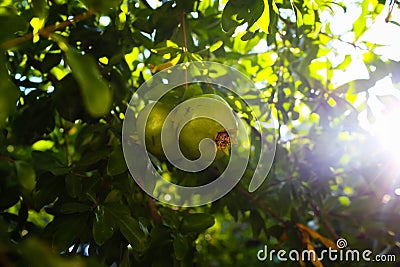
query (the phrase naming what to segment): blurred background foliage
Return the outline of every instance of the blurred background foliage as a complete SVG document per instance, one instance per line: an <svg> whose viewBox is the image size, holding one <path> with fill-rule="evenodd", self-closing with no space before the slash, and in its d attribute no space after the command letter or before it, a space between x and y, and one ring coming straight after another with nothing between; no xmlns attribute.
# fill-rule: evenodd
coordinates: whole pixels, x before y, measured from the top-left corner
<svg viewBox="0 0 400 267"><path fill-rule="evenodd" d="M118 0L2 0L0 4L0 195L0 266L263 266L268 263L257 261L257 251L267 245L272 249L314 249L318 251L332 246L339 237L345 238L351 248L372 250L376 254L394 254L400 260L400 200L399 155L381 144L382 139L359 125L360 115L365 114L370 125L377 121L369 102L370 88L383 78L389 78L396 88L399 81L399 63L380 53L382 45L363 38L374 20L387 18L387 25L399 25L388 13L396 12L396 1L373 0L345 1L305 0L178 0L174 1ZM251 169L232 192L214 203L196 208L176 208L154 201L136 185L127 170L121 150L121 127L129 99L138 87L158 71L182 62L202 60L220 62L239 69L256 83L259 93L247 96L269 105L279 124L276 157L268 178L261 188L251 194L246 190L251 176ZM280 262L275 258L272 266L364 266L366 262ZM350 8L356 11L349 26L339 33L331 26L336 14L346 14ZM347 71L356 60L367 73L366 79L358 80L351 74L338 81L337 76ZM385 111L395 109L399 102L393 96L380 96L379 100ZM181 175L161 166L160 171L174 175ZM266 110L254 110L261 118ZM237 103L228 95L222 95L233 104ZM400 137L393 135L391 145ZM381 266L395 266L392 261Z"/></svg>

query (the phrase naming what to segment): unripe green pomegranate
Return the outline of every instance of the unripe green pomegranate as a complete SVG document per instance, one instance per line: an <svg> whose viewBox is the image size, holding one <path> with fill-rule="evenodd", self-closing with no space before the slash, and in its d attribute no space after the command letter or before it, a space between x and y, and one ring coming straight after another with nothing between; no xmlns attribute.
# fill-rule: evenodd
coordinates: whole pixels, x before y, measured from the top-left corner
<svg viewBox="0 0 400 267"><path fill-rule="evenodd" d="M147 123L144 121L144 114L148 113L151 106L146 106L139 114L137 122L137 126L142 126L146 123L146 129L145 138L147 150L161 160L165 160L166 158L161 142L161 135L162 127L167 116L171 111L171 119L172 123L165 125L167 135L171 135L167 143L179 146L184 157L191 160L194 160L200 157L199 145L202 140L207 138L213 141L211 146L207 146L204 157L211 158L216 151L216 159L225 155L229 155L229 151L231 143L231 139L228 133L237 131L237 123L233 115L229 104L220 96L213 94L204 94L192 98L186 101L194 100L185 105L183 102L172 111L172 105L168 105L160 102L155 105L148 118ZM225 127L213 119L212 118L225 122ZM179 137L177 132L181 127Z"/></svg>
<svg viewBox="0 0 400 267"><path fill-rule="evenodd" d="M172 106L166 104L161 102L159 102L154 105L148 105L143 109L139 112L136 124L138 129L145 127L145 142L147 151L151 153L159 159L161 160L165 160L165 156L162 148L161 139L161 132L164 121L167 116L172 108ZM146 116L151 108L153 108L147 118L147 123L146 120Z"/></svg>

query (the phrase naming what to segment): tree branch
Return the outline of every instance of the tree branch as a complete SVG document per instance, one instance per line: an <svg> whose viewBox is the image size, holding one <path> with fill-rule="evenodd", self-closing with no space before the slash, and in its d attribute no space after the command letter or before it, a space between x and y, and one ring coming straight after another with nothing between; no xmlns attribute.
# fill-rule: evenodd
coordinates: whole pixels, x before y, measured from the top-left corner
<svg viewBox="0 0 400 267"><path fill-rule="evenodd" d="M15 160L11 158L0 154L0 160L2 160L10 163L14 163L15 161Z"/></svg>
<svg viewBox="0 0 400 267"><path fill-rule="evenodd" d="M260 208L264 210L273 217L284 225L287 225L288 223L287 221L283 219L273 210L264 202L257 199L254 195L250 193L242 187L237 185L236 190L243 195L248 199L258 206Z"/></svg>
<svg viewBox="0 0 400 267"><path fill-rule="evenodd" d="M349 44L350 45L361 50L369 50L369 49L361 47L358 45L352 42L349 42L342 39L340 37L336 37L331 35L324 32L320 32L319 34L323 35L330 38L332 40L337 40L343 43Z"/></svg>
<svg viewBox="0 0 400 267"><path fill-rule="evenodd" d="M396 2L395 0L391 0L391 3L389 8L387 18L386 16L385 21L387 24L390 20L391 15L395 4Z"/></svg>
<svg viewBox="0 0 400 267"><path fill-rule="evenodd" d="M93 11L89 9L87 12L77 15L71 19L70 20L66 20L59 23L58 24L50 25L39 30L39 35L48 38L50 34L58 30L64 29L65 28L73 24L86 19L90 17L95 14L94 11ZM31 39L34 37L34 34L31 32L22 36L5 42L1 44L1 48L6 50L11 48L22 43Z"/></svg>

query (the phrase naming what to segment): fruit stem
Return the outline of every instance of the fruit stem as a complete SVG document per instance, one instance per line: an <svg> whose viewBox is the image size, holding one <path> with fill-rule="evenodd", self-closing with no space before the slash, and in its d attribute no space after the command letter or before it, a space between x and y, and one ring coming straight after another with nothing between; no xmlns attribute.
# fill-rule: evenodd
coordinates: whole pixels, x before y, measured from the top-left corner
<svg viewBox="0 0 400 267"><path fill-rule="evenodd" d="M185 12L182 12L180 16L181 20L182 37L183 45L183 51L185 54L188 50L187 43L186 29L185 20L186 15ZM184 89L186 90L188 88L188 84L187 83L188 79L187 70L185 70L185 80Z"/></svg>

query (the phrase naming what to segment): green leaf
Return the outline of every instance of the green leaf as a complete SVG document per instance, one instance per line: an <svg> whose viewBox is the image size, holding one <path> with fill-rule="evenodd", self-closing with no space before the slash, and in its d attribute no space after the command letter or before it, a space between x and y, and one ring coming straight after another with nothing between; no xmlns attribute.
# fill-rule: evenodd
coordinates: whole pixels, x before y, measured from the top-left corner
<svg viewBox="0 0 400 267"><path fill-rule="evenodd" d="M363 0L361 7L362 7L362 11L360 15L354 23L353 26L353 31L355 36L355 40L356 40L364 33L367 28L366 22L367 20L369 9L369 5L372 4L373 1L369 0L365 0L364 2Z"/></svg>
<svg viewBox="0 0 400 267"><path fill-rule="evenodd" d="M57 216L47 225L44 231L46 236L50 235L55 245L60 248L65 249L69 248L75 241L76 239L82 232L86 230L88 218L88 213L76 213L73 214Z"/></svg>
<svg viewBox="0 0 400 267"><path fill-rule="evenodd" d="M107 114L111 108L112 96L111 92L108 86L102 78L97 68L97 66L93 58L88 55L83 56L76 52L69 49L66 53L67 61L71 68L73 74L80 86L83 97L84 103L87 110L92 116L97 117Z"/></svg>
<svg viewBox="0 0 400 267"><path fill-rule="evenodd" d="M220 40L218 41L212 45L211 46L209 49L210 52L213 52L220 48L223 44L223 41Z"/></svg>
<svg viewBox="0 0 400 267"><path fill-rule="evenodd" d="M140 228L140 224L137 220L130 216L124 216L119 218L118 217L117 223L119 228L121 232L131 245L139 251L144 251L147 247L146 245L147 241L147 237L141 226Z"/></svg>
<svg viewBox="0 0 400 267"><path fill-rule="evenodd" d="M77 202L70 202L68 203L62 204L61 209L60 207L60 212L64 214L82 213L87 211L90 210L90 205Z"/></svg>
<svg viewBox="0 0 400 267"><path fill-rule="evenodd" d="M261 232L261 230L265 228L265 223L259 212L256 210L252 210L250 214L250 222L252 229L253 234L253 238L256 239L258 238Z"/></svg>
<svg viewBox="0 0 400 267"><path fill-rule="evenodd" d="M18 100L19 95L19 91L13 83L7 79L1 79L0 88L0 128L3 127L6 121L9 116L15 109L17 100Z"/></svg>
<svg viewBox="0 0 400 267"><path fill-rule="evenodd" d="M78 119L83 117L84 111L84 106L82 98L80 94L79 85L72 75L73 74L69 74L55 84L54 100L55 106L60 115L65 119L70 121L74 121Z"/></svg>
<svg viewBox="0 0 400 267"><path fill-rule="evenodd" d="M261 17L263 21L262 21L268 28L269 22L269 12L265 7L263 0L245 1L242 2L230 0L226 5L223 11L222 16L222 26L223 30L232 34L234 29L238 26L247 22L247 31L251 28L253 24L257 22ZM263 18L262 16L264 12L267 12L268 14L265 14Z"/></svg>
<svg viewBox="0 0 400 267"><path fill-rule="evenodd" d="M204 213L188 213L183 216L182 225L182 230L185 232L201 232L210 227L214 225L215 221L214 217L212 215Z"/></svg>
<svg viewBox="0 0 400 267"><path fill-rule="evenodd" d="M148 241L147 236L147 230L143 227L141 225L139 221L129 215L129 210L125 209L121 209L120 205L105 205L105 211L112 216L121 232L131 245L138 251L143 251L147 249L147 245Z"/></svg>
<svg viewBox="0 0 400 267"><path fill-rule="evenodd" d="M248 18L246 19L248 23L247 29L250 29L253 24L257 22L262 16L265 10L264 9L264 1L262 0L258 0L254 1L250 1L245 3L253 3L248 6ZM268 12L268 19L269 17L269 10Z"/></svg>
<svg viewBox="0 0 400 267"><path fill-rule="evenodd" d="M112 97L111 91L107 83L103 79L97 67L95 60L88 54L83 55L67 45L67 43L60 37L54 37L59 44L60 48L64 51L68 64L71 68L72 74L80 86L84 104L89 114L95 117L99 117L108 113L111 109Z"/></svg>
<svg viewBox="0 0 400 267"><path fill-rule="evenodd" d="M43 174L39 176L37 181L36 188L33 193L34 206L36 210L40 210L44 205L52 203L57 197L60 191L64 190L64 176L54 176L48 172L47 174Z"/></svg>
<svg viewBox="0 0 400 267"><path fill-rule="evenodd" d="M16 108L16 103L18 99L20 94L19 90L15 85L15 84L10 81L8 75L8 71L4 65L5 59L4 55L1 52L0 57L0 95L0 128L4 127L6 121L10 114L14 112Z"/></svg>
<svg viewBox="0 0 400 267"><path fill-rule="evenodd" d="M233 19L233 16L237 14L238 11L237 10L233 3L233 1L229 1L226 5L222 13L222 27L224 31L229 32L233 30L235 28L241 24L237 22L237 21Z"/></svg>
<svg viewBox="0 0 400 267"><path fill-rule="evenodd" d="M152 247L163 246L171 242L172 241L171 234L171 228L168 227L164 225L158 224L151 229L151 234L150 232L151 238L151 245Z"/></svg>
<svg viewBox="0 0 400 267"><path fill-rule="evenodd" d="M257 24L261 29L263 31L268 34L269 33L270 17L270 13L268 0L263 0L264 5L264 9L262 14L258 20L257 19Z"/></svg>
<svg viewBox="0 0 400 267"><path fill-rule="evenodd" d="M43 151L49 150L54 147L54 141L50 140L40 140L36 142L32 145L32 150Z"/></svg>
<svg viewBox="0 0 400 267"><path fill-rule="evenodd" d="M186 100L195 96L198 96L203 94L203 90L201 88L198 84L189 84L185 91L184 90L183 100Z"/></svg>
<svg viewBox="0 0 400 267"><path fill-rule="evenodd" d="M101 0L102 1L96 0L82 0L83 3L89 8L98 12L104 13L108 13L115 9L120 5L122 1L120 0L105 0L107 1Z"/></svg>
<svg viewBox="0 0 400 267"><path fill-rule="evenodd" d="M346 69L352 61L351 55L346 55L344 59L336 68L337 69Z"/></svg>
<svg viewBox="0 0 400 267"><path fill-rule="evenodd" d="M296 19L297 25L299 28L303 26L303 19L301 11L295 6L296 12Z"/></svg>
<svg viewBox="0 0 400 267"><path fill-rule="evenodd" d="M399 23L395 21L390 20L389 22L395 25L400 27L400 23Z"/></svg>
<svg viewBox="0 0 400 267"><path fill-rule="evenodd" d="M102 150L94 151L86 151L82 154L82 158L77 165L79 167L83 167L91 165L100 161L101 160L106 159L109 154L110 153L108 149L100 149Z"/></svg>
<svg viewBox="0 0 400 267"><path fill-rule="evenodd" d="M92 229L93 238L98 245L102 245L106 241L113 235L115 226L113 222L112 217L106 210L103 206L97 206L94 213L95 216Z"/></svg>
<svg viewBox="0 0 400 267"><path fill-rule="evenodd" d="M51 151L33 151L32 154L33 162L36 169L37 170L46 172L48 171L55 175L60 175L65 174L68 172L68 168L63 165L57 155Z"/></svg>
<svg viewBox="0 0 400 267"><path fill-rule="evenodd" d="M121 260L119 266L132 266L132 263L130 261L130 249L128 248L126 248Z"/></svg>
<svg viewBox="0 0 400 267"><path fill-rule="evenodd" d="M36 180L36 175L35 171L32 166L28 163L24 161L16 161L15 164L16 169L18 178L19 181L22 186L23 187L28 190L32 190L35 188Z"/></svg>
<svg viewBox="0 0 400 267"><path fill-rule="evenodd" d="M305 25L311 26L315 24L315 17L314 12L313 10L309 10L308 13L304 14L303 19L304 26Z"/></svg>
<svg viewBox="0 0 400 267"><path fill-rule="evenodd" d="M81 178L76 175L72 174L67 174L65 178L65 181L66 189L69 195L74 198L78 197L82 190L82 183Z"/></svg>
<svg viewBox="0 0 400 267"><path fill-rule="evenodd" d="M0 14L0 25L2 25L2 31L0 35L0 48L2 48L3 42L4 42L13 38L16 37L15 33L22 31L26 29L28 23L24 17L23 16L19 16L13 9L9 8L7 11L7 15L3 14ZM0 60L0 62L6 62L1 60Z"/></svg>
<svg viewBox="0 0 400 267"><path fill-rule="evenodd" d="M121 201L122 197L122 194L120 190L114 189L110 191L107 196L104 202L105 203L110 203L117 202Z"/></svg>
<svg viewBox="0 0 400 267"><path fill-rule="evenodd" d="M113 176L120 174L126 171L127 167L123 153L121 144L117 143L114 147L113 151L110 154L108 161L107 167L107 171L108 175Z"/></svg>
<svg viewBox="0 0 400 267"><path fill-rule="evenodd" d="M186 237L180 234L177 234L173 241L174 253L177 260L183 260L189 248L188 241Z"/></svg>
<svg viewBox="0 0 400 267"><path fill-rule="evenodd" d="M33 6L34 11L37 17L42 18L46 18L48 13L48 8L47 1L45 0L32 0Z"/></svg>

